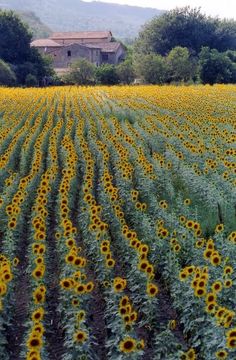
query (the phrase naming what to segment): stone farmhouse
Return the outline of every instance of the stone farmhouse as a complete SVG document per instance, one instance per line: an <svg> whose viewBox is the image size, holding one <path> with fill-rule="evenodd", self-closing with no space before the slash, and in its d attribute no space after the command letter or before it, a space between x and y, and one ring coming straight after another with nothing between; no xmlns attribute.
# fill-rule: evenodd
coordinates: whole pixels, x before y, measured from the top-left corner
<svg viewBox="0 0 236 360"><path fill-rule="evenodd" d="M58 74L62 74L68 71L71 64L79 58L85 58L89 61L97 66L105 63L112 64L117 64L124 60L125 56L125 49L121 43L112 41L112 33L109 31L88 31L84 32L59 32L53 33L51 37L46 39L40 39L34 40L31 44L32 47L36 47L41 53L51 56L53 60L53 67Z"/></svg>

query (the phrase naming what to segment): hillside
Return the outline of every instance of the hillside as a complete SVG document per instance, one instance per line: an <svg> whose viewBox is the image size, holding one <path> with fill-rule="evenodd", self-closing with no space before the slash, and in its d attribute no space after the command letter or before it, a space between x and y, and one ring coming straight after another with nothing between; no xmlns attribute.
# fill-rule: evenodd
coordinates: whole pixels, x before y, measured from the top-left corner
<svg viewBox="0 0 236 360"><path fill-rule="evenodd" d="M35 39L40 38L44 38L49 36L52 31L51 30L49 27L42 23L40 19L31 11L17 11L17 12L23 21L28 24L33 34L33 38Z"/></svg>
<svg viewBox="0 0 236 360"><path fill-rule="evenodd" d="M96 2L96 1L88 3L80 0L0 0L0 7L26 11L33 11L47 26L55 31L84 30L101 30L106 29L112 31L115 37L122 39L127 39L135 38L144 23L153 17L160 15L164 11L150 8L144 8L133 6L112 4L108 3Z"/></svg>

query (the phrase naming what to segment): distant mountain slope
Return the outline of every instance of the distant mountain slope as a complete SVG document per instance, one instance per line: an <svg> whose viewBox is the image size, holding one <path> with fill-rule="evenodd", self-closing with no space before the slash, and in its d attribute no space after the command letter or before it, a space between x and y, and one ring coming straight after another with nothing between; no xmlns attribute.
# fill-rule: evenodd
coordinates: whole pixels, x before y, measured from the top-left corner
<svg viewBox="0 0 236 360"><path fill-rule="evenodd" d="M49 37L52 32L52 31L49 27L42 23L40 19L31 11L17 11L17 12L23 21L28 24L33 34L33 38L36 39L41 38L45 38Z"/></svg>
<svg viewBox="0 0 236 360"><path fill-rule="evenodd" d="M105 3L93 1L94 2L86 2L79 0L0 0L0 7L19 10L33 11L36 15L40 17L41 21L55 31L92 30L111 30L114 36L121 39L131 38L135 38L143 24L150 19L163 13L163 11L150 8L144 8L133 6Z"/></svg>

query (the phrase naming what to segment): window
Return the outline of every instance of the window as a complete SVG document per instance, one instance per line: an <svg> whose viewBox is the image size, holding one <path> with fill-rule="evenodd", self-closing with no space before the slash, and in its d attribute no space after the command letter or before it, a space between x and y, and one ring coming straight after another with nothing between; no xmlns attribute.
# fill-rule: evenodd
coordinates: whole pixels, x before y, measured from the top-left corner
<svg viewBox="0 0 236 360"><path fill-rule="evenodd" d="M71 57L71 51L70 50L68 51L67 52L68 57Z"/></svg>
<svg viewBox="0 0 236 360"><path fill-rule="evenodd" d="M102 54L102 61L104 62L108 61L108 54Z"/></svg>

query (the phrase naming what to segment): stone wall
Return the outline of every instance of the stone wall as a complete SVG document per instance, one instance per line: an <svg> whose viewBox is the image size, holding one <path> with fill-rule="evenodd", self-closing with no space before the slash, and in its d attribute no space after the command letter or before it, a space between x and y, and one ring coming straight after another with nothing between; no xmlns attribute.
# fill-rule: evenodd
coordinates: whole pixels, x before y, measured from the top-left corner
<svg viewBox="0 0 236 360"><path fill-rule="evenodd" d="M72 44L72 45L61 48L57 51L51 53L51 55L53 59L53 64L54 68L66 68L68 67L74 62L80 58L84 58L98 66L99 66L101 62L100 57L100 50L98 49L90 49L86 47L82 46L78 44Z"/></svg>

